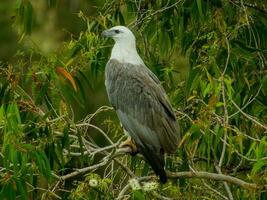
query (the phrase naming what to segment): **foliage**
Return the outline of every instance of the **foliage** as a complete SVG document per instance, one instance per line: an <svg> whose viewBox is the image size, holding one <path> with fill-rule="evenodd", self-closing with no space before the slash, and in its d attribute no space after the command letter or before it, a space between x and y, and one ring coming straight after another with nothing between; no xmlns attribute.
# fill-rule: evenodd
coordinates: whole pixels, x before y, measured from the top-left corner
<svg viewBox="0 0 267 200"><path fill-rule="evenodd" d="M46 54L30 43L35 24L35 18L38 14L31 0L17 0L14 6L15 18L14 27L24 48L16 53L14 62L1 61L0 66L0 199L89 199L93 198L104 199L122 198L131 199L154 199L163 197L193 199L264 199L266 195L267 140L266 136L267 128L267 100L266 60L267 52L267 17L266 4L264 0L251 1L233 0L195 0L108 1L98 8L98 16L88 16L81 11L77 15L86 26L85 30L74 36L61 45L59 50L50 54ZM93 94L88 95L89 88L96 88L99 79L103 83L103 72L110 53L111 42L101 39L100 32L117 24L128 25L135 33L140 54L144 61L159 78L167 91L176 111L181 127L183 137L176 154L166 157L166 168L171 172L186 171L206 171L218 175L223 174L256 184L255 188L240 189L240 185L217 181L183 177L169 181L166 185L158 185L147 190L147 185L154 183L154 177L150 177L150 169L140 156L131 157L116 151L123 134L118 122L114 119L110 107L102 106L91 114L85 112L94 98ZM47 9L59 9L57 0L47 0ZM133 187L131 180L137 181L138 188Z"/></svg>

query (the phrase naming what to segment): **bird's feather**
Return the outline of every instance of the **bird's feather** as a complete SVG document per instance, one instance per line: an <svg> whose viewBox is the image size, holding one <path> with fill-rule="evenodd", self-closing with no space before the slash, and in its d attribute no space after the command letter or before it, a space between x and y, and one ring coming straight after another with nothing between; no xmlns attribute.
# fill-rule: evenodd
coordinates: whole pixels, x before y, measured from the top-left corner
<svg viewBox="0 0 267 200"><path fill-rule="evenodd" d="M169 153L173 153L176 149L180 137L179 128L176 118L165 92L156 76L144 65L136 65L128 63L121 63L114 59L111 59L107 64L105 72L106 84L107 91L110 102L114 107L123 126L130 135L134 138L138 137L144 143L160 148Z"/></svg>
<svg viewBox="0 0 267 200"><path fill-rule="evenodd" d="M157 77L144 65L137 65L129 63L122 63L114 59L110 59L106 66L105 73L105 81L108 97L112 105L115 109L122 125L127 132L134 140L140 153L144 155L144 156L160 179L163 184L168 180L164 169L164 152L172 153L176 150L180 137L179 125L176 120L175 115L169 102L166 94Z"/></svg>

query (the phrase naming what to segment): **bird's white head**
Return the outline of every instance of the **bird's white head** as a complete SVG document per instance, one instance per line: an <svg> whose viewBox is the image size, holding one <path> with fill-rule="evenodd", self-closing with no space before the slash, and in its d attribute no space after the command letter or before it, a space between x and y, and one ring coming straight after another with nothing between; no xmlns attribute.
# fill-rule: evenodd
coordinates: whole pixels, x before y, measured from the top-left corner
<svg viewBox="0 0 267 200"><path fill-rule="evenodd" d="M112 50L111 57L110 59L115 59L121 62L126 63L139 64L143 64L143 62L137 52L136 47L135 37L131 30L124 26L116 26L104 31L103 30L102 36L112 38L115 42L115 44Z"/></svg>
<svg viewBox="0 0 267 200"><path fill-rule="evenodd" d="M103 30L102 36L106 37L110 37L111 38L117 43L134 43L135 46L135 37L131 30L124 26L116 26L104 31Z"/></svg>

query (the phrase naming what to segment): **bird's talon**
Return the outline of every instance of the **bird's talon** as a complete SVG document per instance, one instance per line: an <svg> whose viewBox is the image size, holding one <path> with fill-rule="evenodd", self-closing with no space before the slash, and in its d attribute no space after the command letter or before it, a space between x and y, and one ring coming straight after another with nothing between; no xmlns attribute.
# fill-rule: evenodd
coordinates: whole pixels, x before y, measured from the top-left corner
<svg viewBox="0 0 267 200"><path fill-rule="evenodd" d="M134 142L131 138L132 137L128 137L126 140L121 142L119 146L119 148L129 147L131 149L131 153L129 154L133 155L136 155L138 152L137 148Z"/></svg>

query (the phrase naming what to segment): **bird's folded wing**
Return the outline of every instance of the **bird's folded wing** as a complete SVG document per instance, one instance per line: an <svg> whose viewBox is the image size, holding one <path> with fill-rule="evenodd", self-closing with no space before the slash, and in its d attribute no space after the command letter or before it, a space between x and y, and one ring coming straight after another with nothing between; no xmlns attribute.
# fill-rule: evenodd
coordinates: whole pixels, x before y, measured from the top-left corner
<svg viewBox="0 0 267 200"><path fill-rule="evenodd" d="M174 114L165 92L156 76L147 68L144 66L139 66L127 63L121 63L115 60L110 60L107 64L105 73L106 79L106 86L109 99L116 110L123 126L135 140L139 140L143 143L156 147L162 148L169 153L174 152L177 146L179 138L179 127Z"/></svg>

